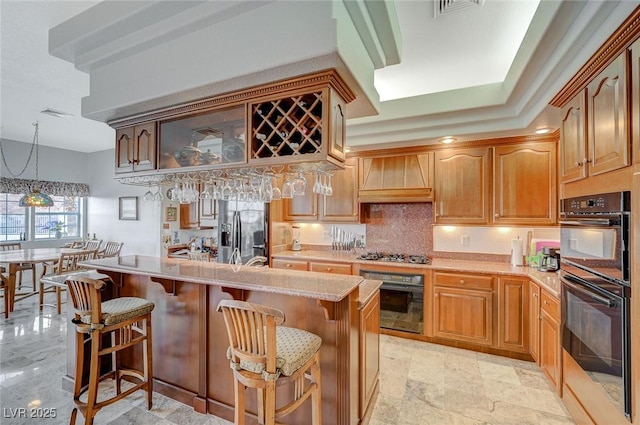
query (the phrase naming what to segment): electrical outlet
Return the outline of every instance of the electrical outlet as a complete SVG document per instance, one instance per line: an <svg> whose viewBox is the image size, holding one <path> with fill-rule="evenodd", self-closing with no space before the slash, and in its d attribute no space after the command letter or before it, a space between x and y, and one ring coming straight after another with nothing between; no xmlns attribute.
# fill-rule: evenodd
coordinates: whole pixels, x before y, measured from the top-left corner
<svg viewBox="0 0 640 425"><path fill-rule="evenodd" d="M462 235L461 238L461 245L464 246L468 246L469 244L469 236L467 235Z"/></svg>

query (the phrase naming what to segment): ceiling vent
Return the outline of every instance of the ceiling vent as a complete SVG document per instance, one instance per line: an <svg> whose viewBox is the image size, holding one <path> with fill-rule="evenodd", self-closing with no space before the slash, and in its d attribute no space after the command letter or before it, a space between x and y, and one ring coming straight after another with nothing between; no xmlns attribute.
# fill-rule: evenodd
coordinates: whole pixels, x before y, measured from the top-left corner
<svg viewBox="0 0 640 425"><path fill-rule="evenodd" d="M46 108L39 112L41 113L59 118L72 115L72 114L60 111L50 108Z"/></svg>
<svg viewBox="0 0 640 425"><path fill-rule="evenodd" d="M485 0L434 0L435 12L434 17L437 18L438 16L475 6L482 6Z"/></svg>

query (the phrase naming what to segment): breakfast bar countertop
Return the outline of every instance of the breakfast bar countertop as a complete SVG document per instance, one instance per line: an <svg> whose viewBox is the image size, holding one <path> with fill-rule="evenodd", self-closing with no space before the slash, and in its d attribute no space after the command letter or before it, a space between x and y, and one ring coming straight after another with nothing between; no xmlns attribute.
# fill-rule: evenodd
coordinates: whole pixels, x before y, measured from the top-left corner
<svg viewBox="0 0 640 425"><path fill-rule="evenodd" d="M336 302L345 298L365 280L361 276L337 275L325 273L313 273L260 267L236 266L211 262L193 261L183 259L165 258L136 255L129 256L115 257L93 260L82 263L82 266L103 271L112 271L201 284L222 286L242 290L255 290L269 293L298 296L326 301Z"/></svg>

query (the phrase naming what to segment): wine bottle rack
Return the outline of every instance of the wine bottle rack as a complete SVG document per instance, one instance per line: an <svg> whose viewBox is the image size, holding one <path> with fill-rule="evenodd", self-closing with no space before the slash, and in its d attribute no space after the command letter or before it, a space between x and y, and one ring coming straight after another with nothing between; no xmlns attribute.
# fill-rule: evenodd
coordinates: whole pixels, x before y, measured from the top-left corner
<svg viewBox="0 0 640 425"><path fill-rule="evenodd" d="M323 118L323 92L320 91L252 104L250 111L252 123L251 130L251 159L277 158L287 156L319 154L323 152L323 133L325 129Z"/></svg>

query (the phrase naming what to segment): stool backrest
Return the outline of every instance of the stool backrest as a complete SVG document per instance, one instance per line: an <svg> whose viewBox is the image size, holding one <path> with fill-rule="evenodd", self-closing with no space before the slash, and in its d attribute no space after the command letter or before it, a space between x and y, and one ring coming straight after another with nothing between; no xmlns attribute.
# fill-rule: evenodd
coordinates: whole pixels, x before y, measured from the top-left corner
<svg viewBox="0 0 640 425"><path fill-rule="evenodd" d="M107 242L104 249L99 252L99 256L102 258L111 257L115 257L119 256L121 250L123 245L123 243L119 242Z"/></svg>
<svg viewBox="0 0 640 425"><path fill-rule="evenodd" d="M207 252L189 252L188 255L188 259L191 260L200 261L204 261L209 262L211 258L210 254Z"/></svg>
<svg viewBox="0 0 640 425"><path fill-rule="evenodd" d="M223 313L229 340L232 357L231 361L239 364L241 360L264 364L266 372L273 374L276 372L276 325L284 323L284 313L277 309L247 302L231 300L222 300L218 305L217 310Z"/></svg>
<svg viewBox="0 0 640 425"><path fill-rule="evenodd" d="M20 242L9 242L7 243L1 243L0 246L0 251L5 251L18 250L22 249L21 244Z"/></svg>
<svg viewBox="0 0 640 425"><path fill-rule="evenodd" d="M95 250L81 250L83 251L68 252L70 253L65 252L61 253L60 257L57 263L56 262L54 273L57 274L61 274L72 271L82 269L82 268L78 263L83 261L87 261L93 259L95 255Z"/></svg>
<svg viewBox="0 0 640 425"><path fill-rule="evenodd" d="M66 282L71 297L75 314L75 322L77 325L82 317L91 316L90 322L96 324L101 323L102 318L101 307L101 300L100 289L106 285L106 281L93 279L83 277L69 277Z"/></svg>

